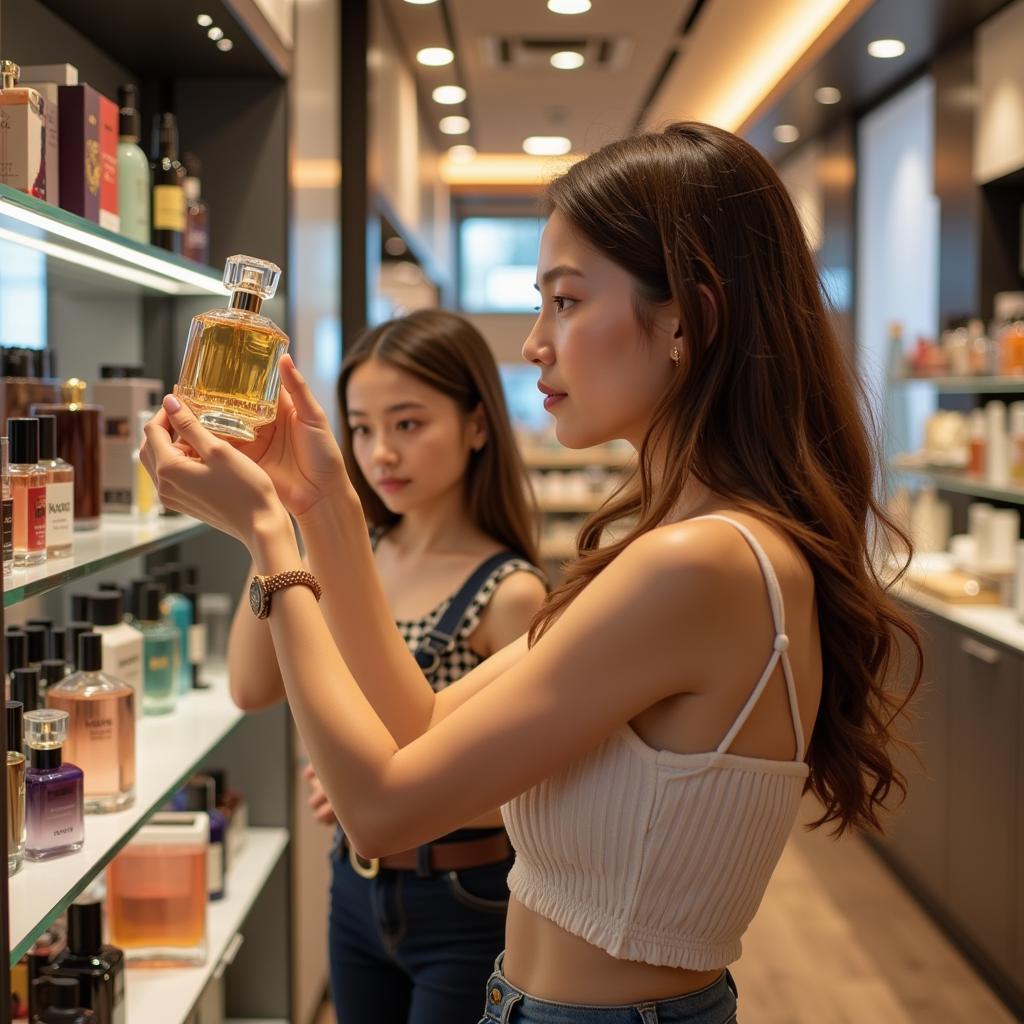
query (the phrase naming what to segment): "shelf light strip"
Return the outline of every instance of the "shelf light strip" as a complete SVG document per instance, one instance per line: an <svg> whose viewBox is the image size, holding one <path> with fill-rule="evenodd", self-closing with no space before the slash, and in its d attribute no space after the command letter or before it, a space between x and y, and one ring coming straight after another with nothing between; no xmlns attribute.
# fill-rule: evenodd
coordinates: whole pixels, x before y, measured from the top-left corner
<svg viewBox="0 0 1024 1024"><path fill-rule="evenodd" d="M146 284L172 294L183 294L185 289L168 287L174 282L207 294L227 294L222 286L209 276L189 268L169 263L149 254L44 216L6 200L0 199L0 214L125 262L127 266L106 262L107 267L116 268L116 272L108 269L102 271L140 283L138 277L131 276L133 271L137 274L147 269L162 278L162 285ZM68 255L57 257L82 262L81 253L55 245ZM21 235L17 241L28 242Z"/></svg>

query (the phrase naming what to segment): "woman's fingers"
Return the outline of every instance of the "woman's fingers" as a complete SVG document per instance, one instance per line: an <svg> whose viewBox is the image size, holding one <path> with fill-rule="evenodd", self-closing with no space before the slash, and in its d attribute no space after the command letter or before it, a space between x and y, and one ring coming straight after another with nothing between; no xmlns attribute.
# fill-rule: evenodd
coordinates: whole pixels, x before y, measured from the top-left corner
<svg viewBox="0 0 1024 1024"><path fill-rule="evenodd" d="M196 451L205 462L218 451L226 446L201 424L191 411L173 395L168 395L164 398L162 411L180 439Z"/></svg>
<svg viewBox="0 0 1024 1024"><path fill-rule="evenodd" d="M304 379L296 367L291 357L287 354L282 356L279 363L280 377L285 390L289 396L299 420L306 424L320 426L327 420L322 408L316 400Z"/></svg>

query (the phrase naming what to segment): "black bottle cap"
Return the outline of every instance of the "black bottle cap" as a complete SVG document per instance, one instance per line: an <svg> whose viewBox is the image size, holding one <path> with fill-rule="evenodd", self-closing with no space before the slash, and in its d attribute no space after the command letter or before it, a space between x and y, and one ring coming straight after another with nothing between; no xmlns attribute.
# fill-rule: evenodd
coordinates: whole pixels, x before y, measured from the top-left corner
<svg viewBox="0 0 1024 1024"><path fill-rule="evenodd" d="M6 701L6 739L8 751L22 752L23 742L23 704L17 700Z"/></svg>
<svg viewBox="0 0 1024 1024"><path fill-rule="evenodd" d="M84 621L88 620L89 616L88 604L90 595L86 593L76 593L71 596L71 619L77 621Z"/></svg>
<svg viewBox="0 0 1024 1024"><path fill-rule="evenodd" d="M119 624L123 619L123 597L120 590L115 591L98 591L89 595L88 606L88 617L95 626L109 626Z"/></svg>
<svg viewBox="0 0 1024 1024"><path fill-rule="evenodd" d="M40 707L39 688L39 670L25 667L14 670L11 676L11 695L12 699L21 703L25 711L34 711Z"/></svg>
<svg viewBox="0 0 1024 1024"><path fill-rule="evenodd" d="M38 419L31 417L23 418L8 418L7 423L7 432L9 440L9 460L11 465L22 465L39 463L39 426Z"/></svg>
<svg viewBox="0 0 1024 1024"><path fill-rule="evenodd" d="M102 922L101 903L96 901L82 903L74 902L69 906L67 913L67 947L73 953L79 955L96 955L102 947Z"/></svg>
<svg viewBox="0 0 1024 1024"><path fill-rule="evenodd" d="M78 978L42 976L33 981L33 993L37 1010L42 1011L49 1008L67 1010L73 1010L82 1009L80 1002L80 987Z"/></svg>
<svg viewBox="0 0 1024 1024"><path fill-rule="evenodd" d="M128 612L136 618L141 618L141 595L145 587L150 585L155 582L152 576L143 576L134 579L130 582L128 590Z"/></svg>
<svg viewBox="0 0 1024 1024"><path fill-rule="evenodd" d="M29 663L39 663L46 657L48 645L48 630L45 626L37 625L27 625L23 628L27 638L28 658Z"/></svg>
<svg viewBox="0 0 1024 1024"><path fill-rule="evenodd" d="M67 666L65 661L61 659L46 659L40 663L40 675L46 687L62 681L67 673Z"/></svg>
<svg viewBox="0 0 1024 1024"><path fill-rule="evenodd" d="M43 626L49 630L53 628L53 620L49 618L32 618L27 620L27 625L39 626Z"/></svg>
<svg viewBox="0 0 1024 1024"><path fill-rule="evenodd" d="M122 591L122 587L118 583L111 581L105 581L100 583L96 586L98 591Z"/></svg>
<svg viewBox="0 0 1024 1024"><path fill-rule="evenodd" d="M67 652L69 661L75 662L78 650L78 642L79 638L82 634L92 632L93 628L93 624L89 621L83 620L74 620L68 623L67 630Z"/></svg>
<svg viewBox="0 0 1024 1024"><path fill-rule="evenodd" d="M57 355L55 350L51 348L39 350L40 372L40 376L44 378L53 378L57 377Z"/></svg>
<svg viewBox="0 0 1024 1024"><path fill-rule="evenodd" d="M160 603L166 592L165 586L161 583L147 583L141 590L138 616L140 620L153 622L160 620Z"/></svg>
<svg viewBox="0 0 1024 1024"><path fill-rule="evenodd" d="M164 583L167 589L168 593L181 593L181 589L183 582L183 566L179 563L173 562L169 562L160 566L153 570L153 574L156 578Z"/></svg>
<svg viewBox="0 0 1024 1024"><path fill-rule="evenodd" d="M100 375L101 379L114 379L141 378L144 374L144 368L136 364L106 364L100 366Z"/></svg>
<svg viewBox="0 0 1024 1024"><path fill-rule="evenodd" d="M33 377L33 359L32 350L20 347L11 346L3 349L3 376L29 378Z"/></svg>
<svg viewBox="0 0 1024 1024"><path fill-rule="evenodd" d="M190 778L183 789L184 796L185 810L193 812L204 812L208 813L215 810L215 792L213 779L205 775L197 775Z"/></svg>
<svg viewBox="0 0 1024 1024"><path fill-rule="evenodd" d="M102 637L99 633L88 632L80 635L78 639L78 658L77 667L79 671L96 672L102 670Z"/></svg>
<svg viewBox="0 0 1024 1024"><path fill-rule="evenodd" d="M5 663L7 671L12 673L14 669L28 666L28 640L24 631L15 627L8 627L5 631Z"/></svg>
<svg viewBox="0 0 1024 1024"><path fill-rule="evenodd" d="M56 416L47 414L41 414L36 417L39 423L39 455L41 460L54 460L57 456L57 431Z"/></svg>
<svg viewBox="0 0 1024 1024"><path fill-rule="evenodd" d="M173 162L178 162L179 148L178 129L176 117L173 113L165 112L154 117L153 144L153 159L157 161L166 158Z"/></svg>
<svg viewBox="0 0 1024 1024"><path fill-rule="evenodd" d="M68 659L67 636L67 628L62 626L51 628L49 636L49 658L66 662Z"/></svg>
<svg viewBox="0 0 1024 1024"><path fill-rule="evenodd" d="M118 88L119 122L119 135L124 136L130 136L137 139L141 137L141 116L139 112L139 97L138 90L134 84L127 83Z"/></svg>

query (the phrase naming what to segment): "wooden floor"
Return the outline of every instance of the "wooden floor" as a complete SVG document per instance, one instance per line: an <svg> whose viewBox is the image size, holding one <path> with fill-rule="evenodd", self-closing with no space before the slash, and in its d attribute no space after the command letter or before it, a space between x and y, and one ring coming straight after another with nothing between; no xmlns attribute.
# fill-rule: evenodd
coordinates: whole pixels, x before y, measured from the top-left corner
<svg viewBox="0 0 1024 1024"><path fill-rule="evenodd" d="M743 959L732 968L740 994L739 1024L1014 1024L1016 1018L1002 1005L864 842L856 838L836 842L822 832L808 833L798 828L789 843L755 921L745 937ZM316 1024L336 1024L327 1006Z"/></svg>

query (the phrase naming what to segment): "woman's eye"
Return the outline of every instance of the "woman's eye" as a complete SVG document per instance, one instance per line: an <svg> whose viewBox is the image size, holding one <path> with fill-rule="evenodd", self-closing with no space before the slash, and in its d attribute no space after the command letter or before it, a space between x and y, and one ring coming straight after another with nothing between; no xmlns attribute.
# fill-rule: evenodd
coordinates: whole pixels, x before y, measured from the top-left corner
<svg viewBox="0 0 1024 1024"><path fill-rule="evenodd" d="M408 432L414 430L419 425L417 421L411 420L404 420L397 423L397 428L401 431Z"/></svg>
<svg viewBox="0 0 1024 1024"><path fill-rule="evenodd" d="M364 425L351 425L350 430L353 438L363 436L369 432L367 427Z"/></svg>
<svg viewBox="0 0 1024 1024"><path fill-rule="evenodd" d="M556 310L559 314L565 312L567 308L567 304L573 304L577 300L562 296L554 296L552 300Z"/></svg>

